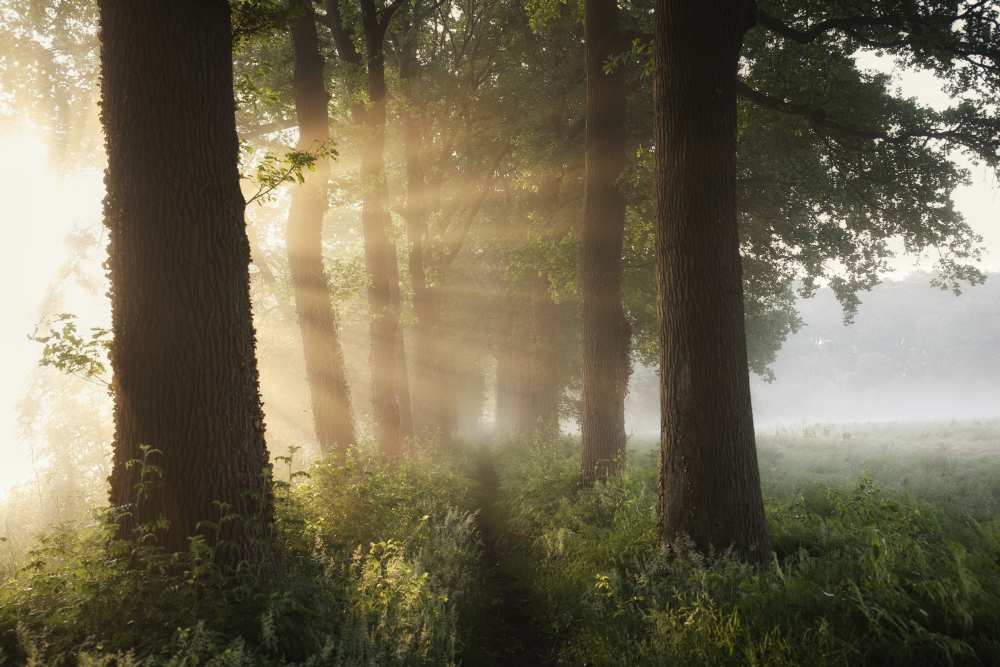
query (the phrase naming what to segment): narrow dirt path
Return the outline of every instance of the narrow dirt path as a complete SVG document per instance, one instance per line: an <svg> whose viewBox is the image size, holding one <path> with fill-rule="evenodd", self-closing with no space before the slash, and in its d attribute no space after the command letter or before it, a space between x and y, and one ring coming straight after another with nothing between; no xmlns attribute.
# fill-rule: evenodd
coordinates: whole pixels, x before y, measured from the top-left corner
<svg viewBox="0 0 1000 667"><path fill-rule="evenodd" d="M471 667L544 667L552 663L547 658L551 653L551 639L546 637L541 626L531 613L531 601L527 590L513 577L501 546L502 523L501 510L498 506L498 478L491 451L484 447L479 456L478 471L480 513L478 523L483 545L484 564L488 579L482 583L487 595L487 604L478 631L479 645L466 652L464 663Z"/></svg>

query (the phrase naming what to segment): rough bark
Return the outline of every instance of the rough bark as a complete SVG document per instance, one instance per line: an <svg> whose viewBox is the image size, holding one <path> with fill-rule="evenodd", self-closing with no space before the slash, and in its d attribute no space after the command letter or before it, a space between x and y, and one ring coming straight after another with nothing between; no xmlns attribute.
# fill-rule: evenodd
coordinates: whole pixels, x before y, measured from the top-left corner
<svg viewBox="0 0 1000 667"><path fill-rule="evenodd" d="M736 205L736 85L742 37L752 23L752 0L710 0L694 3L683 0L657 0L655 96L658 215L656 250L661 353L661 531L668 546L688 538L698 550L719 552L731 548L743 558L759 562L770 558L771 547L764 516L756 453L746 349L740 250Z"/></svg>
<svg viewBox="0 0 1000 667"><path fill-rule="evenodd" d="M585 0L584 21L587 78L585 197L582 233L581 279L582 285L583 355L582 474L585 481L605 478L620 468L625 451L624 404L629 372L630 327L624 315L622 289L625 200L618 183L624 168L626 152L625 115L626 92L621 67L609 73L605 69L611 58L621 52L625 42L618 28L617 0Z"/></svg>
<svg viewBox="0 0 1000 667"><path fill-rule="evenodd" d="M323 262L322 236L323 222L328 204L329 163L327 157L320 157L313 172L308 174L304 183L293 188L287 235L287 251L309 387L315 433L323 453L341 452L356 441L352 407L330 283ZM292 0L303 8L292 29L294 55L294 96L300 133L299 149L314 152L330 143L328 99L324 79L324 60L320 52L312 1Z"/></svg>
<svg viewBox="0 0 1000 667"><path fill-rule="evenodd" d="M387 206L387 191L384 158L386 123L386 88L384 54L384 38L389 16L378 12L373 0L362 0L361 5L367 70L368 104L364 111L366 138L361 149L361 178L363 191L362 218L366 263L369 279L369 298L371 342L370 366L372 370L373 404L376 438L383 453L389 456L397 456L402 453L402 440L412 422L409 405L402 405L409 392L402 384L409 381L403 363L403 346L400 319L401 311L398 263Z"/></svg>
<svg viewBox="0 0 1000 667"><path fill-rule="evenodd" d="M190 536L203 535L211 542L216 536L208 522L221 523L219 537L228 542L219 557L225 563L255 559L266 553L272 508L249 290L250 251L244 224L244 204L239 185L237 136L235 128L229 4L220 0L151 0L141 3L102 0L99 4L101 27L102 114L108 159L105 220L109 235L109 269L114 340L112 351L115 434L110 496L112 505L133 505L121 525L121 536L132 539L139 527L163 518L168 525L159 535L161 545L171 551L186 551ZM129 463L144 456L143 447L152 447L147 460L163 472ZM234 514L238 519L220 522L221 514Z"/></svg>

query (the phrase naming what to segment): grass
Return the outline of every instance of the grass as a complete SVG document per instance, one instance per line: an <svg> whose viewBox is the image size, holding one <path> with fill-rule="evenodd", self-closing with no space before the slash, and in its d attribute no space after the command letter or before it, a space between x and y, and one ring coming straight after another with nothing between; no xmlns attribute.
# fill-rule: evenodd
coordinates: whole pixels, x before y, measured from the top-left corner
<svg viewBox="0 0 1000 667"><path fill-rule="evenodd" d="M538 619L557 640L550 662L571 665L711 665L1000 664L1000 525L995 505L1000 487L996 458L998 431L990 425L964 426L953 442L942 429L819 427L773 433L762 438L761 458L768 519L777 551L772 565L758 572L724 557L707 561L694 555L666 559L657 545L655 518L657 495L655 450L639 442L621 479L589 489L578 486L576 445L570 441L508 454L501 466L501 497L506 508L509 558L520 561L516 570L534 593Z"/></svg>
<svg viewBox="0 0 1000 667"><path fill-rule="evenodd" d="M463 645L457 625L475 599L470 596L481 560L470 501L473 482L461 458L440 459L436 452L422 450L398 466L385 465L368 448L353 452L344 465L317 464L303 477L277 482L279 565L265 574L248 571L231 578L214 567L211 548L195 541L189 553L174 555L113 540L106 519L89 528L65 527L49 533L28 555L17 574L0 583L0 665L212 665L456 665Z"/></svg>
<svg viewBox="0 0 1000 667"><path fill-rule="evenodd" d="M993 421L923 424L856 424L822 425L766 430L760 436L760 464L767 493L777 497L793 496L812 486L844 487L852 485L862 476L868 476L883 490L923 501L956 514L968 514L984 521L1000 516L1000 423Z"/></svg>
<svg viewBox="0 0 1000 667"><path fill-rule="evenodd" d="M287 458L278 462L280 567L265 576L247 572L232 580L214 568L210 547L195 543L190 553L175 556L112 541L103 521L52 529L0 584L0 665L502 665L933 665L1000 665L1000 424L986 423L918 426L816 426L767 430L760 435L760 459L776 559L758 571L725 557L663 556L656 535L657 476L655 443L634 443L624 476L588 489L578 484L578 443L570 439L445 452L423 447L401 466L385 466L367 447L354 452L344 464L318 463L301 475Z"/></svg>

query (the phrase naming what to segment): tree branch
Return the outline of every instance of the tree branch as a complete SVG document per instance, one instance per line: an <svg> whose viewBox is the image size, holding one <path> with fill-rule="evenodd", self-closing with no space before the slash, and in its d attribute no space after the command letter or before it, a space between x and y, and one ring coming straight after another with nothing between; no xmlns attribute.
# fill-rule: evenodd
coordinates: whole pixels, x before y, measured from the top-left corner
<svg viewBox="0 0 1000 667"><path fill-rule="evenodd" d="M826 111L820 108L797 104L781 99L769 96L749 86L742 81L738 81L736 85L737 95L752 102L759 107L804 118L814 126L823 128L866 140L871 140L888 138L887 134L879 130L874 130L849 126L841 123L828 117Z"/></svg>
<svg viewBox="0 0 1000 667"><path fill-rule="evenodd" d="M379 16L379 26L384 36L392 19L395 14L408 0L394 0L389 4L377 12Z"/></svg>
<svg viewBox="0 0 1000 667"><path fill-rule="evenodd" d="M852 126L829 117L824 109L796 103L769 96L741 82L737 82L736 92L739 96L752 102L760 107L803 118L815 128L830 130L836 133L868 141L884 140L898 143L912 139L932 139L946 141L962 145L985 156L989 151L982 138L955 128L915 128L896 133L892 133L881 129Z"/></svg>
<svg viewBox="0 0 1000 667"><path fill-rule="evenodd" d="M435 269L442 274L448 270L460 252L463 247L469 231L487 196L493 189L485 182L465 212L465 216L462 220L457 232L451 240L445 243L446 249ZM484 181L497 170L504 159L510 151L512 147L508 144L499 152L491 169L484 176Z"/></svg>
<svg viewBox="0 0 1000 667"><path fill-rule="evenodd" d="M956 22L969 20L977 10L982 9L984 3L977 2L954 14L939 16L924 16L917 14L892 14L880 16L852 16L822 20L805 29L795 27L762 11L757 11L757 24L787 39L803 44L809 44L830 33L839 31L868 47L878 49L893 49L905 47L915 40L914 36L930 29L940 31L941 35L934 45L935 50L959 57L975 67L994 73L1000 72L1000 49L973 44L952 29ZM878 34L879 30L890 30L885 34ZM989 62L982 62L976 58L985 58Z"/></svg>
<svg viewBox="0 0 1000 667"><path fill-rule="evenodd" d="M756 16L758 24L767 29L799 43L808 44L830 32L841 30L848 31L855 29L869 27L894 27L902 25L903 17L895 16L874 17L870 16L857 16L823 20L804 30L793 27L762 11L758 10Z"/></svg>
<svg viewBox="0 0 1000 667"><path fill-rule="evenodd" d="M339 0L326 0L326 14L316 18L330 29L334 42L336 50L341 59L352 65L361 66L363 61L361 56L354 44L354 38L353 31L345 26L340 9Z"/></svg>

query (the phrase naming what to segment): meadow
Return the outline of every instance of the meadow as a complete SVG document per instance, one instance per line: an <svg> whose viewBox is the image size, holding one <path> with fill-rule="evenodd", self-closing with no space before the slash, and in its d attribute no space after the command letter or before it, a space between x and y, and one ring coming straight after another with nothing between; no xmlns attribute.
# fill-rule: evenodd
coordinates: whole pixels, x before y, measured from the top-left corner
<svg viewBox="0 0 1000 667"><path fill-rule="evenodd" d="M421 445L407 461L391 467L363 446L343 465L321 462L303 467L285 456L275 462L280 561L268 573L240 572L237 582L214 564L215 545L193 540L188 554L164 554L152 543L117 543L104 518L52 528L6 572L0 590L0 664L63 665L975 665L1000 663L1000 422L963 423L802 425L761 429L759 454L775 560L757 570L722 554L664 553L657 542L657 450L654 442L632 442L625 473L609 482L585 488L578 483L578 443L573 439L497 443L447 450Z"/></svg>

